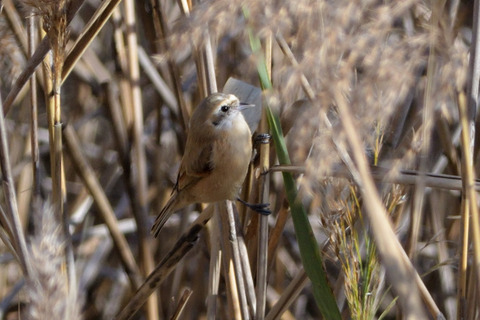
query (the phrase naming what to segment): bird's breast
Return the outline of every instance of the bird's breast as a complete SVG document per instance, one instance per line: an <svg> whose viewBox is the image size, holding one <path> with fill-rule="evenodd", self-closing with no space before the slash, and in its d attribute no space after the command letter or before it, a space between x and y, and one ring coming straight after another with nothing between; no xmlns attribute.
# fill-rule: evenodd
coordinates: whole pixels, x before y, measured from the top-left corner
<svg viewBox="0 0 480 320"><path fill-rule="evenodd" d="M216 137L213 149L212 160L214 168L209 176L197 187L210 189L209 194L211 198L202 201L208 202L212 202L229 199L234 199L238 194L240 188L245 178L252 152L251 134L248 126L242 117L241 121L232 121L231 127L227 130L224 130Z"/></svg>

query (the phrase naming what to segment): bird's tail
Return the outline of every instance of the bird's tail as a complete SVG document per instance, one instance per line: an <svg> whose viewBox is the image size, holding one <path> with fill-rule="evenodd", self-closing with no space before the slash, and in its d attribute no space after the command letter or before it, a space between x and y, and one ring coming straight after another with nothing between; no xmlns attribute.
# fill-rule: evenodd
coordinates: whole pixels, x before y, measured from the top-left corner
<svg viewBox="0 0 480 320"><path fill-rule="evenodd" d="M156 237L157 237L160 231L168 219L173 213L175 210L175 206L177 202L177 195L175 192L170 198L166 204L162 209L155 220L155 221L151 229L151 233Z"/></svg>

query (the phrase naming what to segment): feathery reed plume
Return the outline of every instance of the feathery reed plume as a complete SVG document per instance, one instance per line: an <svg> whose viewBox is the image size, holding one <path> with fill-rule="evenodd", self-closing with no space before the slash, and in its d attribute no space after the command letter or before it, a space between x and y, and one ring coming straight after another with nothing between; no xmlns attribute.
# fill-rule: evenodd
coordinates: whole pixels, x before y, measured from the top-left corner
<svg viewBox="0 0 480 320"><path fill-rule="evenodd" d="M14 80L18 77L25 65L26 61L20 49L21 47L16 40L12 30L8 27L8 23L5 21L5 17L1 14L0 19L0 85L2 97L6 97Z"/></svg>
<svg viewBox="0 0 480 320"><path fill-rule="evenodd" d="M35 222L38 229L31 241L30 249L33 267L33 274L31 279L27 279L26 290L28 298L28 314L27 319L36 320L44 319L59 320L67 319L76 320L81 319L80 314L80 306L77 288L68 288L68 277L64 268L65 262L65 239L59 223L56 219L53 210L48 206L44 208L42 216Z"/></svg>

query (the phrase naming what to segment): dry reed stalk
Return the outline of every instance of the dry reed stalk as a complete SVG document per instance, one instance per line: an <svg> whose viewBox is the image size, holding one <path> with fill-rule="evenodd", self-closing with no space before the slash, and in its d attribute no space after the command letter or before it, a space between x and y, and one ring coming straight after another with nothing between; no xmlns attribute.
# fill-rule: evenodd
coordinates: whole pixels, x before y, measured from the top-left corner
<svg viewBox="0 0 480 320"><path fill-rule="evenodd" d="M177 107L177 103L175 97L173 93L170 89L157 70L155 65L142 47L138 48L139 61L144 71L150 79L150 80L157 90L159 94L164 102L170 109L172 113L176 116L178 116Z"/></svg>
<svg viewBox="0 0 480 320"><path fill-rule="evenodd" d="M17 97L23 87L34 72L37 66L41 63L48 52L50 48L50 40L47 35L41 42L34 53L27 62L27 64L20 75L18 77L12 87L8 95L4 101L4 111L6 115L9 111L11 106ZM77 11L83 3L84 0L72 0L68 9L67 16L67 23L70 23ZM35 1L31 0L23 0L28 4L36 5Z"/></svg>
<svg viewBox="0 0 480 320"><path fill-rule="evenodd" d="M246 285L246 281L244 277L243 269L241 261L237 232L233 210L233 205L231 201L228 201L224 203L219 203L220 226L222 250L222 254L224 271L226 273L225 280L229 286L230 294L233 310L233 318L250 319L251 315L250 311L253 306L248 304L247 300Z"/></svg>
<svg viewBox="0 0 480 320"><path fill-rule="evenodd" d="M187 288L187 289L184 290L179 301L176 309L174 313L170 319L172 320L176 320L180 319L182 314L185 309L186 305L188 302L192 294L192 290Z"/></svg>
<svg viewBox="0 0 480 320"><path fill-rule="evenodd" d="M113 11L112 18L113 23L115 28L114 33L114 38L116 51L117 55L116 57L122 71L120 77L120 82L119 86L120 94L120 99L122 107L122 112L126 128L131 128L133 120L132 109L128 107L131 103L132 99L131 95L132 91L130 88L130 83L127 78L128 70L128 66L127 51L122 28L123 19L120 11L117 7L117 9Z"/></svg>
<svg viewBox="0 0 480 320"><path fill-rule="evenodd" d="M33 198L36 203L39 196L40 189L39 166L40 166L39 159L38 130L38 110L37 87L36 77L34 76L30 78L30 95L31 109L30 126L31 134L30 139L32 160L33 182ZM27 31L28 35L28 55L29 57L33 56L35 48L37 44L37 18L30 16L27 20L28 27Z"/></svg>
<svg viewBox="0 0 480 320"><path fill-rule="evenodd" d="M167 56L167 62L168 68L176 96L176 101L178 102L179 114L181 121L180 123L183 129L188 128L189 111L187 108L183 95L181 81L180 77L181 73L179 68L174 61L171 56ZM157 36L159 42L160 52L169 52L170 48L166 40L170 33L169 28L166 22L164 13L161 5L156 5L155 0L151 0L152 6L154 9L154 24Z"/></svg>
<svg viewBox="0 0 480 320"><path fill-rule="evenodd" d="M421 130L421 139L422 143L420 153L419 172L425 172L427 165L427 156L430 152L430 145L432 130L434 123L433 117L434 101L434 79L437 66L435 51L428 55L427 70L427 82L425 92L423 107L423 118ZM411 217L412 222L410 225L407 244L405 249L410 259L415 263L416 259L415 251L417 247L418 240L420 232L420 227L422 220L422 212L425 196L425 177L422 173L415 187L412 204ZM431 22L432 27L437 25L442 13L440 5L433 5ZM430 45L434 49L434 41L433 36Z"/></svg>
<svg viewBox="0 0 480 320"><path fill-rule="evenodd" d="M214 93L218 91L215 73L215 66L214 62L215 58L214 58L211 40L209 33L205 30L204 39L205 43L201 54L202 58L201 63L204 67L201 69L204 69L206 73L205 76L205 82L206 80L205 86L207 89L207 95Z"/></svg>
<svg viewBox="0 0 480 320"><path fill-rule="evenodd" d="M127 169L129 166L128 152L129 148L129 143L127 131L126 126L121 107L116 95L116 91L119 91L114 88L113 83L104 83L103 88L106 93L106 102L110 116L110 119L112 124L114 136L117 145L117 149L119 153L120 162L125 171L125 176L128 176L129 181L129 175Z"/></svg>
<svg viewBox="0 0 480 320"><path fill-rule="evenodd" d="M342 178L360 180L360 174L353 168L353 174L343 165L336 166L343 158L352 163L345 134L338 122L319 126L320 110L335 110L333 93L340 88L348 102L351 115L355 114L355 133L360 137L362 152L380 149L373 157L382 167L369 167L385 204L399 194L392 182L404 187L405 204L388 213L399 239L406 239L406 229L411 228L409 253L437 305L449 315L473 318L478 311L476 271L470 247L471 221L461 230L460 212L471 215L470 202L464 202L465 209L459 209L459 192L450 190L462 190L458 152L460 132L456 106L457 93L466 91L462 74L467 68L467 49L471 42L465 31L477 31L470 24L472 9L467 2L450 1L440 17L433 13L444 3L432 4L414 0L399 2L358 1L266 2L217 0L191 4L187 1L169 2L150 0L135 10L146 10L137 21L145 33L138 40L146 55L140 53L142 70L148 71L150 50L156 48L161 63L167 63L169 77L163 78L180 105L180 111L163 97L159 96L152 84L160 73L156 70L140 78L144 105L144 138L147 154L158 149L159 159L151 162L159 177L151 183L150 198L156 192L167 195L175 172L173 162L178 160L188 119L189 105L194 103L208 85L206 73L214 71L221 80L233 74L251 83L257 83L256 60L251 57L243 26L250 24L241 13L247 8L252 18L252 33L266 41L270 33L281 36L270 52L274 63L270 65L274 88L265 94L282 119L294 117L302 120L290 123L292 133L299 130L298 145L291 154L299 166L273 168L268 172L289 171L302 176L297 182L302 190L315 236L320 242L349 235L350 229L335 229L320 223L343 218L342 208L323 208L324 202L339 204L332 190ZM132 162L129 156L129 129L133 120L131 90L125 79L128 69L124 37L125 24L118 10L113 26L115 49L108 45L111 29L108 23L89 38L88 50L75 65L80 70L64 84L62 97L69 100L68 119L88 132L81 143L99 180L117 167L101 173L105 165L121 163L126 181L117 181L112 190L103 189L119 218L138 210L127 199L135 199L130 170ZM309 288L288 292L286 286L297 273L300 263L279 176L273 174L260 178L270 183L269 196L277 213L268 244L266 299L269 306L279 295L289 303L282 319L318 317ZM197 254L195 263L182 263L162 286L162 297L179 296L183 286L194 290L184 316L224 315L232 302L224 303L217 251L212 244L212 254ZM89 300L85 318L113 317L127 288L122 270L111 272L114 261L93 261L95 272L89 281L98 285L81 285ZM71 165L67 158L65 164L69 191L68 208L84 203L80 209L75 209L75 246L81 251L88 247L90 237L106 231L105 225L91 227L91 217L83 218L92 202L69 172ZM341 293L354 287L334 252L335 244L330 242L324 251L328 276L335 279L336 302L344 316L355 317ZM249 258L258 284L262 283L260 268L266 266L256 255L262 252L257 243L258 216L247 217L245 224ZM97 23L99 10L90 5L109 6L111 1L93 1L79 11L78 19ZM105 123L102 98L108 93L113 129L101 134L89 122ZM9 114L8 129L14 138L27 135L20 111ZM412 211L410 185L418 185L420 179L427 189L421 210ZM243 187L250 202L255 202L262 189L256 176ZM17 281L11 274L0 250L0 272L7 283L4 292L8 292ZM40 162L46 162L43 113L43 104L39 103ZM212 296L204 307L206 256L210 259ZM129 232L128 242L139 244L131 219L123 219L118 226L121 232ZM12 147L10 159L15 165L13 176L18 191L21 183L18 174L26 161L17 162L20 155ZM431 104L431 127L435 132L428 142L420 139L431 134L422 119L424 106ZM298 108L290 107L291 103L310 96L313 100L304 117ZM212 49L210 58L191 49L204 47L205 31L209 34ZM161 255L169 239L168 235L155 244L154 252ZM2 229L0 235L7 246L14 248L13 237ZM86 29L74 24L71 33L82 38ZM452 281L447 273L458 262L461 269ZM245 274L247 304L251 304L253 296ZM422 171L418 169L419 154L429 158ZM79 271L84 274L82 255L76 251ZM447 299L453 290L458 290L458 302ZM429 53L435 59L434 69L426 63ZM168 299L162 300L159 307L168 311ZM4 214L1 222L10 231L11 226ZM152 25L158 36L158 43L152 42ZM376 315L388 310L394 303L385 308L382 303ZM40 186L48 191L50 182L47 178ZM180 7L189 8L189 15L182 16ZM215 70L207 68L208 60L216 63ZM13 30L12 25L0 25L2 30ZM243 271L248 271L244 264L248 260L240 258ZM114 138L120 142L116 148L110 146ZM31 66L23 69L24 76L33 70ZM195 74L195 59L199 65L200 73ZM430 147L429 152L419 150L421 145ZM105 301L101 311L95 301ZM72 99L71 94L77 87L79 94ZM245 250L239 237L239 253ZM102 89L95 82L108 82ZM78 109L76 99L85 100ZM480 183L475 180L474 189L479 190ZM175 217L169 224L174 225L180 220ZM120 104L115 90L119 86ZM11 145L20 146L15 138ZM378 296L387 290L381 287ZM457 238L465 242L457 245ZM153 13L152 21L146 20Z"/></svg>
<svg viewBox="0 0 480 320"><path fill-rule="evenodd" d="M209 221L213 213L213 206L209 206L202 212L188 230L185 231L165 257L160 262L131 299L124 307L116 317L117 320L131 319L142 306L150 296L173 270L182 258L193 248L198 238L198 234L202 229L205 224Z"/></svg>
<svg viewBox="0 0 480 320"><path fill-rule="evenodd" d="M207 225L210 237L210 252L209 267L208 290L208 294L206 303L207 307L206 313L208 319L215 319L216 314L217 310L219 290L221 271L222 255L222 251L220 245L220 238L219 229L220 223L219 219L220 219L218 212L217 211L214 215L211 223Z"/></svg>
<svg viewBox="0 0 480 320"><path fill-rule="evenodd" d="M133 288L137 288L141 284L140 279L140 272L130 249L127 241L118 228L118 222L106 195L97 179L93 170L85 158L81 150L81 147L76 134L71 126L66 126L63 132L65 142L65 146L69 154L76 171L83 181L97 205L102 218L107 226L111 235L120 258Z"/></svg>
<svg viewBox="0 0 480 320"><path fill-rule="evenodd" d="M256 274L257 278L256 287L256 291L257 301L255 319L263 320L265 316L266 300L266 296L268 276L267 274L268 268L268 247L269 239L268 220L269 216L263 215L259 217L258 233L257 264L257 269ZM270 151L269 140L265 141L260 141L260 154L259 177L257 183L259 189L258 193L259 197L258 198L260 203L269 203L269 177L268 172L270 164ZM265 110L262 111L262 119L259 128L260 132L267 132L267 120Z"/></svg>
<svg viewBox="0 0 480 320"><path fill-rule="evenodd" d="M66 79L73 68L100 31L108 20L120 2L120 0L109 0L107 1L103 1L85 27L66 57L64 67L62 71L62 79Z"/></svg>
<svg viewBox="0 0 480 320"><path fill-rule="evenodd" d="M463 315L468 319L472 319L476 317L477 309L474 303L470 303L477 300L477 282L475 268L470 267L468 270L468 278L473 280L468 282L467 287L466 300L461 302L463 303L458 306L460 313L457 313L457 319L461 319Z"/></svg>
<svg viewBox="0 0 480 320"><path fill-rule="evenodd" d="M256 274L257 278L256 293L257 301L256 308L255 319L260 320L265 319L266 299L268 276L268 255L269 243L268 216L261 215L259 223L258 234L257 269ZM270 165L270 152L269 139L264 139L260 142L259 155L260 153L259 176L257 181L258 189L258 199L260 203L269 203L269 177L268 173ZM268 76L271 80L272 52L273 38L271 34L267 38L265 46L265 59L267 67ZM268 132L268 128L267 115L265 109L263 109L259 129L260 133Z"/></svg>
<svg viewBox="0 0 480 320"><path fill-rule="evenodd" d="M37 13L41 16L44 30L48 36L52 53L52 61L46 61L46 65L51 69L49 73L50 77L46 82L51 89L46 96L48 120L51 174L52 180L52 204L55 214L59 217L58 221L62 221L63 231L67 242L65 246L66 254L66 265L68 273L69 287L76 288L76 275L74 263L74 254L69 235L67 214L64 210L64 204L66 197L66 190L63 154L62 149L63 147L61 129L62 125L61 121L62 117L61 113L62 107L61 102L62 72L64 64L66 51L66 45L69 37L69 33L67 29L68 23L68 12L72 4L70 0L51 1L47 0L31 3L27 0L23 3L29 6ZM73 288L67 292L73 295Z"/></svg>
<svg viewBox="0 0 480 320"><path fill-rule="evenodd" d="M288 207L285 202L278 211L276 220L275 224L271 230L269 239L268 248L268 258L267 265L271 270L273 265L277 250L280 245L281 236L284 231L289 215L288 214Z"/></svg>
<svg viewBox="0 0 480 320"><path fill-rule="evenodd" d="M23 228L26 229L27 224L30 210L31 206L31 201L33 194L33 190L32 186L34 181L33 179L35 173L33 168L32 163L29 163L23 167L19 175L17 180L17 184L16 188L18 197L18 209L19 215L23 225ZM24 158L32 158L31 149L31 143L30 139L31 137L30 135L26 137L24 147Z"/></svg>
<svg viewBox="0 0 480 320"><path fill-rule="evenodd" d="M474 257L475 262L472 268L475 275L475 279L477 292L480 292L480 218L478 210L478 204L477 193L475 192L474 185L475 169L473 165L473 158L472 151L473 147L472 142L473 137L469 120L470 119L467 113L467 103L465 95L461 92L459 95L459 105L458 103L461 125L462 123L462 151L463 155L462 160L462 169L464 185L465 200L467 204L465 207L466 212L462 214L466 217L463 219L469 219L468 212L471 212L471 227Z"/></svg>
<svg viewBox="0 0 480 320"><path fill-rule="evenodd" d="M245 242L245 238L243 234L241 227L240 229L241 224L238 219L238 213L235 217L235 224L237 228L238 242L239 252L240 256L240 260L242 267L242 271L244 276L246 289L247 299L250 306L252 310L256 311L257 304L257 300L254 282L253 276L251 270L251 263L249 259L248 251Z"/></svg>
<svg viewBox="0 0 480 320"><path fill-rule="evenodd" d="M304 288L308 282L308 278L304 270L302 268L294 278L289 284L279 299L275 303L267 315L265 319L268 320L278 319L282 317L282 315L297 298L300 293Z"/></svg>
<svg viewBox="0 0 480 320"><path fill-rule="evenodd" d="M24 28L20 16L11 0L4 0L2 3L7 19L8 18L14 32L18 40L21 45L21 48L25 56L29 56L28 51L28 44L27 33Z"/></svg>
<svg viewBox="0 0 480 320"><path fill-rule="evenodd" d="M6 130L2 103L0 101L0 165L3 178L3 191L7 207L6 214L1 209L2 222L2 226L5 230L10 238L8 240L14 250L14 254L17 258L25 278L30 279L33 273L33 266L27 249L26 242L21 222L18 215L17 201L16 197L14 181L12 175L9 157L9 151L7 141L7 134ZM2 238L6 238L4 235Z"/></svg>
<svg viewBox="0 0 480 320"><path fill-rule="evenodd" d="M17 188L18 200L18 212L24 228L25 228L28 222L28 212L30 208L30 202L32 178L32 168L28 166L25 166L22 171L18 180ZM19 43L21 43L24 54L28 57L31 53L29 52L33 51L33 47L31 43L27 43L25 30L22 25L20 17L15 7L11 1L7 1L5 8L6 15L10 22L10 24L14 30ZM31 103L36 106L36 95L34 98L32 92L37 93L33 88L30 95ZM29 148L30 144L26 144L24 152L26 157L29 157L30 150ZM31 88L36 85L35 78L33 77L29 80L32 81L30 85ZM31 16L28 20L32 24L35 18ZM33 147L33 142L31 146Z"/></svg>
<svg viewBox="0 0 480 320"><path fill-rule="evenodd" d="M67 13L70 2L64 0L56 2L46 0L31 4L28 0L24 0L24 5L31 7L33 11L41 16L43 20L43 26L49 40L52 53L52 62L48 61L46 63L52 70L50 74L51 88L47 95L48 105L47 111L49 122L50 144L51 172L53 185L52 192L52 198L56 213L60 216L63 214L63 207L64 197L66 194L63 167L63 162L61 149L62 147L61 136L55 135L55 131L60 131L54 127L61 126L61 85L62 79L61 75L65 58L65 50L68 39L67 24Z"/></svg>
<svg viewBox="0 0 480 320"><path fill-rule="evenodd" d="M416 185L420 179L425 179L425 187L446 190L462 190L462 177L457 175L443 174L438 173L422 172L414 170L399 170L398 174L393 176L389 174L393 168L382 167L378 166L371 166L372 176L375 181L409 186L410 185ZM307 169L305 166L291 165L287 166L283 165L276 165L271 168L269 172L289 172L295 174L304 174ZM326 178L330 177L351 179L352 175L344 168L340 167L332 171L330 175L323 176ZM476 179L474 185L475 190L480 192L480 180Z"/></svg>
<svg viewBox="0 0 480 320"><path fill-rule="evenodd" d="M442 206L446 206L446 200L435 201L431 197L430 202L432 209L430 217L432 219L433 233L437 235L438 257L438 264L441 265L445 264L442 268L438 269L441 275L440 279L443 292L455 292L455 274L452 266L451 266L444 263L449 260L446 231L442 227L442 217L434 212L441 212ZM445 297L445 315L447 319L454 319L456 315L455 297L453 295Z"/></svg>
<svg viewBox="0 0 480 320"><path fill-rule="evenodd" d="M404 256L404 252L390 225L384 208L379 198L368 167L364 152L360 149L361 144L350 115L347 101L343 94L337 91L332 92L334 101L337 106L343 129L346 135L355 160L355 165L348 160L348 153L344 151L339 151L349 168L365 199L369 199L365 203L367 210L367 215L372 226L372 232L378 246L380 255L384 257L383 261L387 269L387 274L400 297L402 304L402 310L407 313L407 317L423 316L424 312L420 299L419 291L415 292L411 289L417 287L422 293L423 298L427 301L427 305L434 316L441 316L441 313L428 292L424 288L418 275L408 259ZM277 40L290 61L293 65L297 65L295 57L291 54L288 46L281 36L277 34ZM314 102L313 91L306 78L302 76L300 81L303 89L311 101ZM331 126L325 112L321 110L321 116L324 120L327 127ZM339 150L343 149L342 143L337 140L336 145Z"/></svg>
<svg viewBox="0 0 480 320"><path fill-rule="evenodd" d="M464 222L464 234L463 242L461 267L460 272L465 273L465 266L466 259L463 255L468 255L467 243L469 238L468 233L472 233L471 240L473 247L474 262L471 268L475 285L471 284L472 290L477 296L480 291L480 219L478 209L478 196L474 189L474 180L476 176L474 162L480 148L479 133L475 130L479 125L480 120L478 109L480 74L480 4L478 0L475 0L473 8L473 17L472 34L467 82L467 95L466 98L460 87L456 89L460 90L458 101L458 106L462 131L461 146L463 158L461 163L464 198L461 199L465 202L462 213L462 219ZM467 298L470 303L475 300L475 295L469 295ZM463 286L458 291L459 298L465 292ZM468 229L468 225L471 218L471 230ZM457 312L457 317L462 317L461 312ZM459 279L466 279L464 273ZM463 308L457 308L463 312ZM473 315L474 311L469 314Z"/></svg>
<svg viewBox="0 0 480 320"><path fill-rule="evenodd" d="M336 101L344 129L349 141L350 148L352 149L356 168L359 172L359 177L354 177L365 200L366 211L378 249L380 256L387 270L387 274L393 287L398 295L406 319L425 318L425 312L419 295L418 285L415 280L418 275L405 254L392 229L384 207L380 199L369 170L364 152L360 149L361 144L356 133L352 130L354 127L345 99L337 94ZM436 310L432 310L435 317L442 316L437 307Z"/></svg>
<svg viewBox="0 0 480 320"><path fill-rule="evenodd" d="M133 163L137 174L130 177L135 180L136 191L135 195L136 197L131 200L136 203L135 210L133 214L137 223L137 230L139 239L139 252L142 263L141 265L145 275L148 275L154 268L154 263L151 249L149 227L147 222L148 208L147 196L148 190L147 168L144 141L144 134L142 98L142 94L140 86L140 74L138 56L138 47L134 0L124 0L125 17L125 21L127 28L126 38L127 42L128 77L130 85L132 100L130 105L132 109L133 119L133 124L131 130L133 134L132 149L133 147ZM158 319L157 297L154 293L149 299L147 305L147 311L149 319L153 320Z"/></svg>

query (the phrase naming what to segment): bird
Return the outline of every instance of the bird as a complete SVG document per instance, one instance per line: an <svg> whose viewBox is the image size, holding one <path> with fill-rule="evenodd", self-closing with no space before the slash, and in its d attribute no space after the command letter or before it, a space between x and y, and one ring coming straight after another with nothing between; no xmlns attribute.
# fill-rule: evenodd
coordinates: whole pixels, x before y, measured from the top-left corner
<svg viewBox="0 0 480 320"><path fill-rule="evenodd" d="M242 114L241 110L255 106L250 104L242 103L235 95L223 93L213 93L205 98L195 109L190 120L184 154L182 158L175 185L169 199L158 215L151 229L151 233L156 237L167 220L173 213L188 205L195 203L211 203L226 200L239 199L238 195L246 175L252 154L252 134L249 127Z"/></svg>

